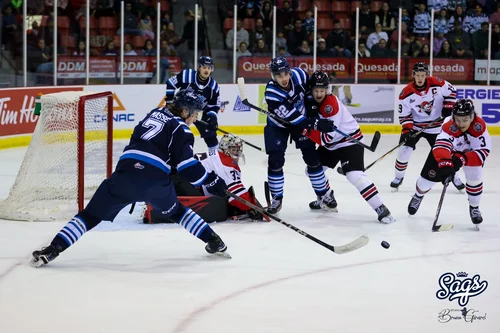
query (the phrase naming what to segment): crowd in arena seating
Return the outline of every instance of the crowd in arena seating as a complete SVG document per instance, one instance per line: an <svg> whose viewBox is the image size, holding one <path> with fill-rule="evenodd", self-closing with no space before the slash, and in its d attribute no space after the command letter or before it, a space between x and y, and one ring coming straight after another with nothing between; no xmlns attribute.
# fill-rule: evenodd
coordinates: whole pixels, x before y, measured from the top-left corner
<svg viewBox="0 0 500 333"><path fill-rule="evenodd" d="M318 57L353 57L355 50L355 29L359 26L359 57L396 57L398 49L398 30L400 18L402 22L402 43L401 48L403 56L430 58L430 33L432 27L434 35L432 42L434 56L438 58L468 58L485 59L488 55L488 26L492 24L492 36L491 59L500 59L500 4L495 0L393 0L386 1L304 0L277 0L277 29L276 48L281 55L312 56L314 20L312 8L318 6L318 18L317 53ZM238 0L236 46L238 56L269 55L272 49L272 28L273 7L271 0ZM219 9L226 48L233 50L234 0L219 0ZM434 25L431 27L431 9L435 9ZM359 24L356 20L356 8L360 8ZM403 8L401 18L399 16L399 7Z"/></svg>

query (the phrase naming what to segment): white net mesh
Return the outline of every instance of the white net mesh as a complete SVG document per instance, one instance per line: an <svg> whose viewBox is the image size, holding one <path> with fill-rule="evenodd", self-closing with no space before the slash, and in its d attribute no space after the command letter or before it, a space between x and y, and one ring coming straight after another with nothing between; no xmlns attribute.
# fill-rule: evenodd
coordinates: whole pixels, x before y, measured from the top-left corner
<svg viewBox="0 0 500 333"><path fill-rule="evenodd" d="M78 163L84 160L84 183L85 199L90 198L100 184L106 177L107 153L107 135L108 97L93 98L94 92L79 92L64 92L44 95L41 99L41 113L30 143L15 182L10 191L8 198L0 204L0 218L14 220L39 221L46 221L70 218L77 213L78 207L77 195L78 191ZM84 142L84 156L78 156L78 112L84 112L85 137ZM85 106L83 110L79 110L79 101L82 96L86 96Z"/></svg>

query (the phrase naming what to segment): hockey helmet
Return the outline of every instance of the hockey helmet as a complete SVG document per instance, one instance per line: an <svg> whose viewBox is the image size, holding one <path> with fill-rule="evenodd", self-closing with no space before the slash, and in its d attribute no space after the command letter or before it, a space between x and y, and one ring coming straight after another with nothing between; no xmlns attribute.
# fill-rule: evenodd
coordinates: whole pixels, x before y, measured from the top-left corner
<svg viewBox="0 0 500 333"><path fill-rule="evenodd" d="M270 68L272 76L273 76L282 72L291 72L291 69L289 64L285 57L279 56L271 60L270 64Z"/></svg>
<svg viewBox="0 0 500 333"><path fill-rule="evenodd" d="M415 73L420 72L425 72L428 76L430 72L429 71L428 65L424 62L416 62L413 67L413 69L412 74L415 75Z"/></svg>
<svg viewBox="0 0 500 333"><path fill-rule="evenodd" d="M214 67L214 64L213 59L209 56L200 56L198 60L198 67L203 66L210 66L212 69L213 71Z"/></svg>
<svg viewBox="0 0 500 333"><path fill-rule="evenodd" d="M455 116L470 116L472 117L475 113L475 108L472 100L468 99L459 99L454 105L452 109L452 115Z"/></svg>
<svg viewBox="0 0 500 333"><path fill-rule="evenodd" d="M311 75L310 84L311 89L316 87L328 89L329 87L329 78L327 74L323 72L320 71L316 71Z"/></svg>
<svg viewBox="0 0 500 333"><path fill-rule="evenodd" d="M189 88L188 89L180 90L174 95L173 101L173 105L177 110L182 111L183 109L187 109L190 117L195 112L201 113L205 107L207 103L206 98L200 95L195 93L193 89Z"/></svg>
<svg viewBox="0 0 500 333"><path fill-rule="evenodd" d="M242 139L234 135L229 133L224 135L220 140L218 148L218 151L224 154L230 156L234 160L238 160L242 156L243 152L243 143Z"/></svg>

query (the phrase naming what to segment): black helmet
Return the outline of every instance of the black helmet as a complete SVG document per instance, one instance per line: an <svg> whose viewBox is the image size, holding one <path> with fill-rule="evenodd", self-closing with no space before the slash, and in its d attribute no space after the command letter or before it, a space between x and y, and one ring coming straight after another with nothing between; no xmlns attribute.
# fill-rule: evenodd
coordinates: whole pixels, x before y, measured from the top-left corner
<svg viewBox="0 0 500 333"><path fill-rule="evenodd" d="M472 100L468 99L459 99L455 104L452 109L452 115L455 116L472 116L475 114L475 110L474 105Z"/></svg>
<svg viewBox="0 0 500 333"><path fill-rule="evenodd" d="M311 76L310 83L310 88L312 89L316 87L328 89L329 87L329 78L327 74L323 72L319 71L315 71Z"/></svg>
<svg viewBox="0 0 500 333"><path fill-rule="evenodd" d="M413 75L418 72L425 72L428 76L429 74L429 70L428 65L424 62L416 62L413 67Z"/></svg>

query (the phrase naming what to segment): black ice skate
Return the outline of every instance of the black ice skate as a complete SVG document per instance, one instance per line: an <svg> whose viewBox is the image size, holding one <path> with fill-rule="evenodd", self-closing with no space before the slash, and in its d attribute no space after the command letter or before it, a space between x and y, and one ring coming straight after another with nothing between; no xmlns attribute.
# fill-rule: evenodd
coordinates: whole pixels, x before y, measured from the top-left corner
<svg viewBox="0 0 500 333"><path fill-rule="evenodd" d="M232 258L231 257L227 251L227 247L220 237L215 233L213 233L212 236L207 243L205 247L205 249L208 253L213 254L217 254L228 258Z"/></svg>
<svg viewBox="0 0 500 333"><path fill-rule="evenodd" d="M57 248L52 245L43 248L39 251L35 251L32 253L32 257L29 262L31 266L35 267L37 268L47 264L52 261L58 256L60 252Z"/></svg>
<svg viewBox="0 0 500 333"><path fill-rule="evenodd" d="M392 223L396 221L392 216L389 210L386 206L382 204L382 205L375 209L375 210L378 215L378 220L383 223L388 224Z"/></svg>
<svg viewBox="0 0 500 333"><path fill-rule="evenodd" d="M479 207L475 207L469 206L469 210L472 223L476 225L480 224L484 221L483 220Z"/></svg>
<svg viewBox="0 0 500 333"><path fill-rule="evenodd" d="M394 189L393 192L398 190L399 186L402 184L404 177L402 178L397 178L397 177L390 183L390 187Z"/></svg>
<svg viewBox="0 0 500 333"><path fill-rule="evenodd" d="M324 209L333 211L337 212L338 211L337 206L338 205L335 199L333 190L330 190L322 196L318 196L317 200L310 203L309 205L310 209L315 210Z"/></svg>
<svg viewBox="0 0 500 333"><path fill-rule="evenodd" d="M272 215L276 214L281 210L282 206L282 197L274 197L272 200L271 204L267 209L267 213L272 214Z"/></svg>
<svg viewBox="0 0 500 333"><path fill-rule="evenodd" d="M423 196L418 196L415 194L412 198L408 206L408 212L410 215L414 215L418 210L421 203L423 199Z"/></svg>
<svg viewBox="0 0 500 333"><path fill-rule="evenodd" d="M458 191L462 192L463 189L465 189L465 186L460 179L461 178L455 177L457 178L453 178L452 183L453 181L453 184Z"/></svg>

